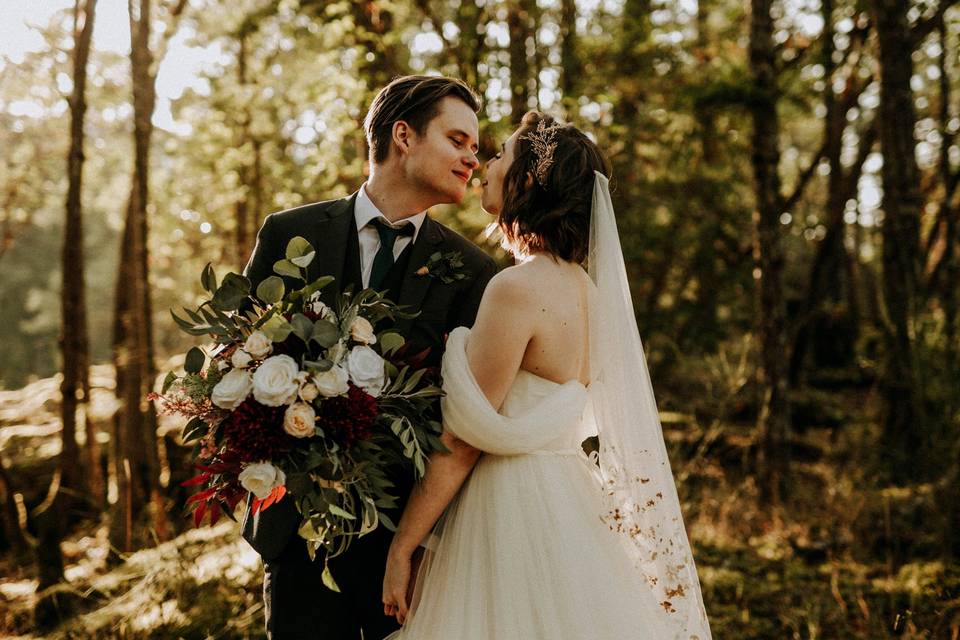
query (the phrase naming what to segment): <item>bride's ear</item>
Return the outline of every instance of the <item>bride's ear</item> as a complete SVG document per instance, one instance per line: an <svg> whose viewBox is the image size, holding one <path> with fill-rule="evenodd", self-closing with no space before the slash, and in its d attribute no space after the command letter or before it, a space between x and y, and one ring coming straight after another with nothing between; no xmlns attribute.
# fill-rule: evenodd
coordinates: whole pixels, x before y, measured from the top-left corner
<svg viewBox="0 0 960 640"><path fill-rule="evenodd" d="M526 177L525 185L525 189L529 190L533 187L535 178L532 172L528 171Z"/></svg>

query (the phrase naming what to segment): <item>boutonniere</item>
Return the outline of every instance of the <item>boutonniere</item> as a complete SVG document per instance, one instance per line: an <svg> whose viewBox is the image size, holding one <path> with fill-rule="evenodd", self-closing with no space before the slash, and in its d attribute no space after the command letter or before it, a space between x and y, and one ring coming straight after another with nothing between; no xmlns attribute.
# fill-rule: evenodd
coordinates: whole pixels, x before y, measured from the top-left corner
<svg viewBox="0 0 960 640"><path fill-rule="evenodd" d="M458 251L453 251L445 253L436 252L430 256L426 264L416 271L416 275L421 276L427 276L439 279L445 284L449 284L467 278L468 274L463 270L464 264L462 258L462 254Z"/></svg>

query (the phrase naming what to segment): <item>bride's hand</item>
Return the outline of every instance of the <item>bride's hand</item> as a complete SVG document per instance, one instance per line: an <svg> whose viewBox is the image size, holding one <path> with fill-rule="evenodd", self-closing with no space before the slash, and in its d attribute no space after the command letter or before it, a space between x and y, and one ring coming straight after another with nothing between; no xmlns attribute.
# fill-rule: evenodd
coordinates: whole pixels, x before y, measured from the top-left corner
<svg viewBox="0 0 960 640"><path fill-rule="evenodd" d="M403 551L392 545L388 554L383 585L383 599L385 615L394 616L399 624L403 624L408 612L408 589L411 580L412 564L412 553Z"/></svg>

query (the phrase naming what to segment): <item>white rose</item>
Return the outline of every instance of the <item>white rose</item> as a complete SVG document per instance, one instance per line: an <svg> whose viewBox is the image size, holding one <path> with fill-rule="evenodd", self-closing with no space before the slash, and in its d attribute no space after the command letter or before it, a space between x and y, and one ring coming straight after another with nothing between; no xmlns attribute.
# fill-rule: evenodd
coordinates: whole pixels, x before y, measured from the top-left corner
<svg viewBox="0 0 960 640"><path fill-rule="evenodd" d="M297 438L304 438L314 435L316 414L312 406L303 402L295 402L285 410L283 430L290 435Z"/></svg>
<svg viewBox="0 0 960 640"><path fill-rule="evenodd" d="M347 359L347 366L350 378L353 383L374 397L379 396L386 382L385 367L385 362L381 356L368 346L357 346L352 349Z"/></svg>
<svg viewBox="0 0 960 640"><path fill-rule="evenodd" d="M232 410L239 406L247 397L254 385L248 371L241 369L233 369L224 375L212 390L211 399L216 406L226 409Z"/></svg>
<svg viewBox="0 0 960 640"><path fill-rule="evenodd" d="M327 359L331 360L335 364L340 364L344 357L348 352L345 342L341 340L328 349L327 354Z"/></svg>
<svg viewBox="0 0 960 640"><path fill-rule="evenodd" d="M262 331L253 331L247 339L243 347L243 351L245 351L255 359L261 359L272 353L272 342Z"/></svg>
<svg viewBox="0 0 960 640"><path fill-rule="evenodd" d="M348 390L349 374L343 367L335 364L330 370L320 373L314 375L313 380L319 393L325 397L335 397L347 393Z"/></svg>
<svg viewBox="0 0 960 640"><path fill-rule="evenodd" d="M285 483L285 475L282 470L267 462L260 463L250 463L239 474L238 479L242 487L251 492L258 498L262 500L269 496L273 489Z"/></svg>
<svg viewBox="0 0 960 640"><path fill-rule="evenodd" d="M319 391L316 385L312 382L309 382L300 386L299 397L305 402L311 402L319 395Z"/></svg>
<svg viewBox="0 0 960 640"><path fill-rule="evenodd" d="M253 394L255 399L262 404L274 407L292 403L296 398L299 388L298 374L299 370L296 362L288 355L278 355L267 358L257 369L253 375Z"/></svg>
<svg viewBox="0 0 960 640"><path fill-rule="evenodd" d="M217 367L218 371L222 371L221 372L230 367L229 363L223 360L218 360L217 363Z"/></svg>
<svg viewBox="0 0 960 640"><path fill-rule="evenodd" d="M351 337L356 341L367 345L376 343L377 339L374 333L373 327L369 321L363 317L357 316L351 324L350 329Z"/></svg>
<svg viewBox="0 0 960 640"><path fill-rule="evenodd" d="M233 354L231 358L231 364L236 368L242 369L248 367L253 359L251 355L242 349L238 349Z"/></svg>

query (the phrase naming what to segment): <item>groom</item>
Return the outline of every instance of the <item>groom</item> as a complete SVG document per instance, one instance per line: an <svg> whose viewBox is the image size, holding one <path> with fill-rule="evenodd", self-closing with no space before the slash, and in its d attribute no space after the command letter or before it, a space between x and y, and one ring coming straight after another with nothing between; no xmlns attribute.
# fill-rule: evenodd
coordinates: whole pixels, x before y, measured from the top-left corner
<svg viewBox="0 0 960 640"><path fill-rule="evenodd" d="M472 326L484 288L496 269L492 259L466 239L429 217L426 210L437 204L462 202L473 171L478 168L478 97L460 80L441 77L411 76L395 79L376 96L363 123L369 148L370 177L360 190L347 198L311 204L267 216L258 234L256 246L244 271L254 290L259 282L273 274L273 262L282 259L289 239L300 234L316 248L316 257L307 270L309 281L328 274L335 277L334 283L322 290L322 300L332 306L337 292L349 285L386 290L389 298L420 314L414 319L400 320L396 328L410 343L411 354L430 348L427 364L439 364L445 334L458 326ZM248 506L241 534L263 557L267 637L277 640L300 638L331 640L360 640L379 640L397 628L395 620L384 615L381 594L386 557L392 534L382 526L352 543L348 551L330 561L330 568L341 590L338 594L322 585L323 559L310 562L304 541L296 534L300 516L289 498L254 516ZM453 251L462 254L464 279L445 282L424 270L435 254L446 256ZM410 473L395 479L403 503L411 487ZM402 506L391 517L398 522Z"/></svg>

